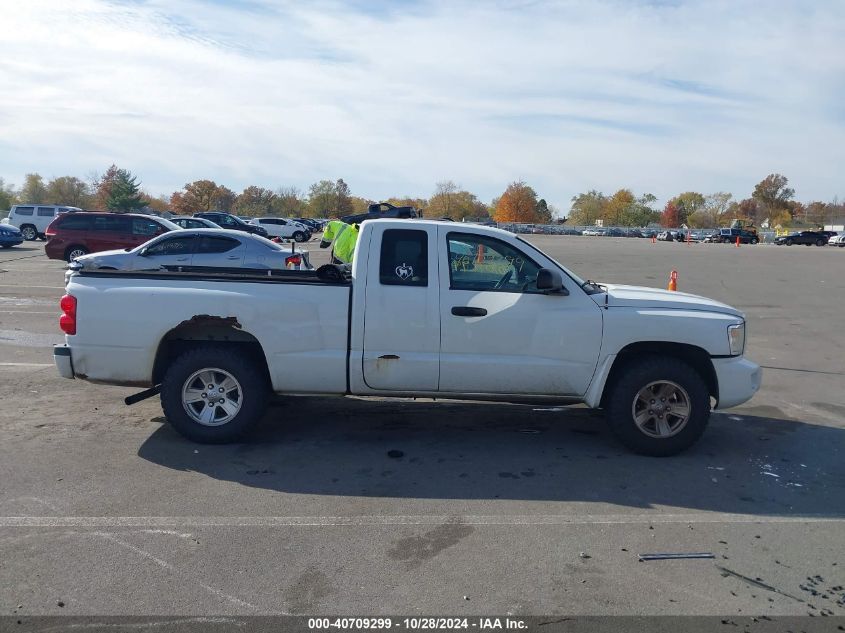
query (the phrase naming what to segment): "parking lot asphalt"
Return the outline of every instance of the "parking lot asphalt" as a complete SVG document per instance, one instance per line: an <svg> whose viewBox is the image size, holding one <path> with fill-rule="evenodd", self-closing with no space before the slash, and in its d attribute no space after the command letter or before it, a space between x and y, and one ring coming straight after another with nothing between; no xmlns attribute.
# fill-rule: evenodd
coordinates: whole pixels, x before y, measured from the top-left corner
<svg viewBox="0 0 845 633"><path fill-rule="evenodd" d="M52 365L51 345L62 340L57 327L57 302L63 291L63 264L45 258L42 243L28 243L0 254L0 615L25 614L484 614L845 614L845 360L845 248L661 244L642 239L530 236L530 240L582 276L601 281L665 287L671 270L679 271L679 290L709 296L745 310L748 320L748 357L764 366L763 389L746 405L715 414L701 442L680 456L661 459L630 455L607 434L600 413L585 409L422 400L292 397L277 400L256 432L242 444L200 447L184 440L166 425L156 398L126 408L121 399L134 391L60 379ZM713 552L716 559L637 562L638 552ZM327 255L310 242L318 264Z"/></svg>

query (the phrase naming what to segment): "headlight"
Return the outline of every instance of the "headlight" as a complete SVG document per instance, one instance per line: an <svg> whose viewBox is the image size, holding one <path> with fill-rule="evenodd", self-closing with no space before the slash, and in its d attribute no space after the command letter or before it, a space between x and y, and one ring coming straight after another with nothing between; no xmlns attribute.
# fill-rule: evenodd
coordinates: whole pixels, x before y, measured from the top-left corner
<svg viewBox="0 0 845 633"><path fill-rule="evenodd" d="M744 352L745 338L745 323L728 326L728 337L730 352L731 356L739 356Z"/></svg>

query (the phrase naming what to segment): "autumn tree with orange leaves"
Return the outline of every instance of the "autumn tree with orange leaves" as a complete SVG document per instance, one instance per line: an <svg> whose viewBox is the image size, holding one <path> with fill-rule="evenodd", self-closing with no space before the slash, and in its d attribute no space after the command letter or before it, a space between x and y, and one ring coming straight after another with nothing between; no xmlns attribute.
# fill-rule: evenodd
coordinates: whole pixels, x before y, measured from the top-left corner
<svg viewBox="0 0 845 633"><path fill-rule="evenodd" d="M523 181L518 181L510 184L497 202L493 218L498 222L534 223L538 221L537 215L537 193Z"/></svg>

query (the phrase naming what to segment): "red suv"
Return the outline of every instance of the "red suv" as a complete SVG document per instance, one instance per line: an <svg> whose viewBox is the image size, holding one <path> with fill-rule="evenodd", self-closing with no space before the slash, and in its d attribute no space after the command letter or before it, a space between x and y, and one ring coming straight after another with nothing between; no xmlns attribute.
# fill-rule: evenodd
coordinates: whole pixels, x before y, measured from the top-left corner
<svg viewBox="0 0 845 633"><path fill-rule="evenodd" d="M45 230L47 241L45 252L49 258L70 261L77 257L93 252L116 249L131 249L162 233L181 228L165 219L143 215L88 212L77 212L59 215Z"/></svg>

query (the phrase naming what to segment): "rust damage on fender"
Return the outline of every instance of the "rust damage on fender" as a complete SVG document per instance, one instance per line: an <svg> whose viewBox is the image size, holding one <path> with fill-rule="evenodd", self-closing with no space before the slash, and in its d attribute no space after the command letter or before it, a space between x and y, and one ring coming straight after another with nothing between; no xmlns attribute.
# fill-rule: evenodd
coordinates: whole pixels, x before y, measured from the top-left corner
<svg viewBox="0 0 845 633"><path fill-rule="evenodd" d="M220 325L237 329L242 329L242 326L235 316L224 317L202 314L204 315L195 315L190 318L178 324L175 329L192 326L203 325Z"/></svg>

